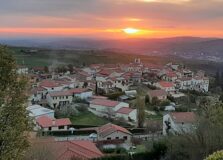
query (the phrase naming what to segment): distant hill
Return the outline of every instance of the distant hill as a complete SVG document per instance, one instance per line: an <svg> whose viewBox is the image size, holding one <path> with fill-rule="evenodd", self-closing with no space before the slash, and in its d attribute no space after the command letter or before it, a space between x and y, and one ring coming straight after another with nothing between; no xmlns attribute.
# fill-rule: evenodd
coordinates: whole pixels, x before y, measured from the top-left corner
<svg viewBox="0 0 223 160"><path fill-rule="evenodd" d="M197 56L197 55L216 56L223 57L223 39L215 38L210 38L188 37L176 37L174 38L150 39L132 39L110 40L83 39L66 38L50 39L20 39L0 40L0 43L16 46L32 47L36 47L56 49L97 49L110 50L123 51L131 53L136 53L152 55L167 55L172 54L176 55Z"/></svg>

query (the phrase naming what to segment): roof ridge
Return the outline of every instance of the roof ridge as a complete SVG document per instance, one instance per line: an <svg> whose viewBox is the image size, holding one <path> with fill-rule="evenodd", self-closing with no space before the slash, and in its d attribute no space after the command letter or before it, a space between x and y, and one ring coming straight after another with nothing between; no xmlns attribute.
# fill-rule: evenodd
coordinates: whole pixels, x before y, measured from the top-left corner
<svg viewBox="0 0 223 160"><path fill-rule="evenodd" d="M100 154L91 150L88 149L90 148L87 148L84 146L74 143L74 141L69 141L69 144L70 142L73 146L74 144L83 148L89 151L98 155ZM80 152L81 152L81 151L80 150Z"/></svg>

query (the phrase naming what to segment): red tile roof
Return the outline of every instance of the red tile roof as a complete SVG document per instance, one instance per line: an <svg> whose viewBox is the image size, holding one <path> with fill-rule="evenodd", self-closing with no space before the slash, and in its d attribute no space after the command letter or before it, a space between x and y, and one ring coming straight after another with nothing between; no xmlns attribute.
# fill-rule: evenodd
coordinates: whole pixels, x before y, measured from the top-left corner
<svg viewBox="0 0 223 160"><path fill-rule="evenodd" d="M133 111L136 110L128 107L123 107L121 108L120 109L115 112L117 113L124 114L128 114L127 115Z"/></svg>
<svg viewBox="0 0 223 160"><path fill-rule="evenodd" d="M103 156L103 154L95 145L95 144L90 141L81 140L69 141L57 141L49 140L51 141L39 142L33 143L34 146L41 146L47 149L47 154L51 155L52 157L52 159L59 160L70 160L73 158L79 159L82 160L86 160L95 158L99 158Z"/></svg>
<svg viewBox="0 0 223 160"><path fill-rule="evenodd" d="M88 73L87 72L82 70L83 71L81 71L77 73L83 76L88 77L92 75Z"/></svg>
<svg viewBox="0 0 223 160"><path fill-rule="evenodd" d="M72 96L72 93L68 90L66 91L57 91L51 92L48 94L52 97L65 96Z"/></svg>
<svg viewBox="0 0 223 160"><path fill-rule="evenodd" d="M177 77L177 74L173 72L168 72L167 75L169 77L174 78L172 77Z"/></svg>
<svg viewBox="0 0 223 160"><path fill-rule="evenodd" d="M90 104L99 105L107 107L114 107L116 106L121 102L109 100L103 99L95 99L91 101Z"/></svg>
<svg viewBox="0 0 223 160"><path fill-rule="evenodd" d="M108 99L108 97L102 96L93 96L90 98L95 99Z"/></svg>
<svg viewBox="0 0 223 160"><path fill-rule="evenodd" d="M103 69L97 73L99 73L99 74L108 76L114 71L107 69Z"/></svg>
<svg viewBox="0 0 223 160"><path fill-rule="evenodd" d="M194 112L174 112L170 113L170 115L172 118L174 122L179 123L191 123L195 122L196 118L196 114L195 116Z"/></svg>
<svg viewBox="0 0 223 160"><path fill-rule="evenodd" d="M70 125L72 124L69 118L55 119L53 119L47 116L42 116L38 118L37 117L36 123L37 121L37 124L43 128L51 127L56 126L65 126Z"/></svg>
<svg viewBox="0 0 223 160"><path fill-rule="evenodd" d="M102 137L105 137L113 133L118 131L121 132L128 134L132 135L131 134L127 129L126 129L120 126L109 123L107 124L102 126L97 129L98 135Z"/></svg>
<svg viewBox="0 0 223 160"><path fill-rule="evenodd" d="M160 86L161 86L165 88L174 87L174 83L165 81L161 81L159 82Z"/></svg>
<svg viewBox="0 0 223 160"><path fill-rule="evenodd" d="M169 94L164 90L162 89L158 90L151 90L148 92L149 96L153 97L166 96Z"/></svg>
<svg viewBox="0 0 223 160"><path fill-rule="evenodd" d="M55 126L62 126L71 125L72 124L69 118L63 118L61 119L55 119Z"/></svg>
<svg viewBox="0 0 223 160"><path fill-rule="evenodd" d="M77 94L82 93L87 91L87 89L83 88L75 88L73 89L72 89L64 91L57 91L51 92L48 94L52 97L63 96L70 96L74 94Z"/></svg>
<svg viewBox="0 0 223 160"><path fill-rule="evenodd" d="M52 119L50 117L46 116L42 116L38 118L37 117L36 123L43 128L50 127L52 126Z"/></svg>
<svg viewBox="0 0 223 160"><path fill-rule="evenodd" d="M85 88L73 88L75 89L70 89L69 92L73 94L77 94L82 93L87 91L87 89Z"/></svg>
<svg viewBox="0 0 223 160"><path fill-rule="evenodd" d="M41 87L45 87L49 88L58 87L62 85L52 80L43 80L40 84L39 86Z"/></svg>

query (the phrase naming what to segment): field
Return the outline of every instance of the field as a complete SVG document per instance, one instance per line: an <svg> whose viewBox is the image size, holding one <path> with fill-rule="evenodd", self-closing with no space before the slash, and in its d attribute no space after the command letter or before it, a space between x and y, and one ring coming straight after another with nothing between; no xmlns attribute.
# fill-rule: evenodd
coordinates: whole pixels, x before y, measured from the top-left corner
<svg viewBox="0 0 223 160"><path fill-rule="evenodd" d="M75 66L79 66L85 64L85 65L99 63L111 64L114 63L128 63L133 62L135 58L140 58L142 62L150 63L155 64L164 64L172 60L166 58L163 58L156 56L136 55L124 53L119 53L110 51L94 50L58 50L42 49L38 49L38 53L24 53L24 50L27 50L27 48L10 48L12 49L12 53L15 57L17 61L18 64L24 64L30 67L35 66L44 66L66 64L71 64Z"/></svg>
<svg viewBox="0 0 223 160"><path fill-rule="evenodd" d="M80 113L80 114L76 116L70 117L70 119L73 125L87 125L98 126L103 125L109 122L106 119L98 117L92 113L90 112L83 112L85 113Z"/></svg>
<svg viewBox="0 0 223 160"><path fill-rule="evenodd" d="M162 65L172 62L177 63L181 63L193 70L197 70L201 69L207 71L209 74L214 75L218 69L223 67L223 63L216 63L207 61L197 60L191 60L185 59L175 56L158 56L140 55L117 52L109 50L63 50L41 49L36 49L39 50L35 53L24 52L24 50L27 50L31 48L11 47L12 53L16 59L18 64L23 64L29 67L38 66L45 66L56 65L71 64L75 66L79 66L93 64L97 63L112 64L122 63L124 64L128 63L133 62L135 58L140 58L143 63L148 63Z"/></svg>

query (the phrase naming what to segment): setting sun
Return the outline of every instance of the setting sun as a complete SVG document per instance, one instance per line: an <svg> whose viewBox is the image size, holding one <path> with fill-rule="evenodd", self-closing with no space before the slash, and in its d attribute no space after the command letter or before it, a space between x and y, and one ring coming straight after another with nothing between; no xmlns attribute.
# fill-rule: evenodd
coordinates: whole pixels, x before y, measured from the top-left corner
<svg viewBox="0 0 223 160"><path fill-rule="evenodd" d="M139 32L140 30L139 29L131 28L126 28L122 30L127 34L135 34Z"/></svg>

